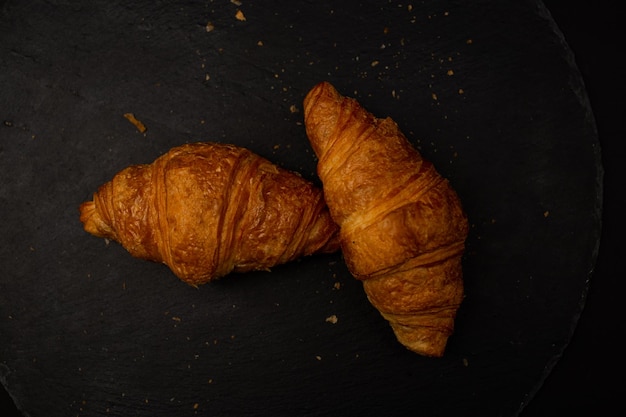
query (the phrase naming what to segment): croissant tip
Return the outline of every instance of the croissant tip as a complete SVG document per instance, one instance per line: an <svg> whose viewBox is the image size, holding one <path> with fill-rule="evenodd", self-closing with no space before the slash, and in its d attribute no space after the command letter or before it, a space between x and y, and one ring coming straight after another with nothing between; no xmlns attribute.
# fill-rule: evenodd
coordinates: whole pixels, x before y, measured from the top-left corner
<svg viewBox="0 0 626 417"><path fill-rule="evenodd" d="M436 358L440 358L444 356L445 350L445 346L441 347L435 347L425 344L426 345L410 346L404 346L409 350L422 356Z"/></svg>
<svg viewBox="0 0 626 417"><path fill-rule="evenodd" d="M321 81L314 85L307 94L304 101L306 103L310 101L315 97L319 97L325 94L326 95L336 99L341 96L334 86L330 82L326 81Z"/></svg>
<svg viewBox="0 0 626 417"><path fill-rule="evenodd" d="M102 216L96 205L95 201L85 201L79 207L80 216L79 218L83 226L84 230L94 236L115 240L117 241L117 237L116 233L113 229Z"/></svg>
<svg viewBox="0 0 626 417"><path fill-rule="evenodd" d="M89 220L95 213L95 203L92 201L87 201L80 204L79 209L80 215L79 219L85 226L88 224Z"/></svg>
<svg viewBox="0 0 626 417"><path fill-rule="evenodd" d="M327 81L323 80L314 85L313 90L316 89L321 89L329 87L332 87L331 83Z"/></svg>
<svg viewBox="0 0 626 417"><path fill-rule="evenodd" d="M428 328L424 327L414 328L399 325L391 323L392 327L397 339L405 348L422 356L431 357L443 357L445 352L449 336L448 332L442 332L441 330Z"/></svg>

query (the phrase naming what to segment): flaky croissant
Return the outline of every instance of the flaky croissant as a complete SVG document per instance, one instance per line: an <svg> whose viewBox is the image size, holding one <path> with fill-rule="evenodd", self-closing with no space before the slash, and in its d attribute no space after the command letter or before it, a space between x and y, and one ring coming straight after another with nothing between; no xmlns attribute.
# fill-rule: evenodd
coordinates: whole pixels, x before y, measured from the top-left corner
<svg viewBox="0 0 626 417"><path fill-rule="evenodd" d="M92 200L80 205L80 219L86 231L96 236L118 241L132 256L166 264L182 280L195 286L236 271L264 270L306 255L339 251L338 227L331 219L320 189L295 173L279 167L246 149L231 145L212 143L193 143L176 147L149 164L131 166L116 174L112 180L99 188Z"/></svg>
<svg viewBox="0 0 626 417"><path fill-rule="evenodd" d="M378 119L361 107L355 99L344 97L329 83L321 82L308 93L304 101L304 116L306 131L314 151L318 157L318 175L322 181L325 198L333 219L340 227L340 243L347 266L356 279L362 280L368 299L389 322L399 342L412 351L425 356L439 357L443 355L449 337L453 331L456 314L464 295L462 272L462 257L468 230L468 222L457 195L447 180L439 175L432 164L424 159L405 137L391 118Z"/></svg>

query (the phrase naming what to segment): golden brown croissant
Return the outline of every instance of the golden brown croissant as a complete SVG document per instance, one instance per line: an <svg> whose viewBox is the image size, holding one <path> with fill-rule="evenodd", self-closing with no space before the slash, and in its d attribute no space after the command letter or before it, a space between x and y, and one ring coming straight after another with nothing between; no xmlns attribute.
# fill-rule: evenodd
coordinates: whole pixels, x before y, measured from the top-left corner
<svg viewBox="0 0 626 417"><path fill-rule="evenodd" d="M101 186L91 201L80 204L80 218L86 231L96 236L115 240L136 257L164 263L182 280L192 285L202 284L235 271L265 270L305 255L338 251L338 228L330 217L321 190L295 173L281 168L246 149L230 145L211 143L193 143L173 148L150 164L131 166L116 174L111 181Z"/></svg>
<svg viewBox="0 0 626 417"><path fill-rule="evenodd" d="M340 242L347 266L354 277L362 281L369 300L389 322L398 340L409 349L425 356L442 357L449 337L453 332L455 316L463 298L462 256L468 231L467 219L456 193L451 187L409 142L392 119L378 119L361 107L356 100L341 96L331 84L322 81L305 96L304 105L306 133L319 160L317 170L322 181L325 198L333 219L340 227Z"/></svg>

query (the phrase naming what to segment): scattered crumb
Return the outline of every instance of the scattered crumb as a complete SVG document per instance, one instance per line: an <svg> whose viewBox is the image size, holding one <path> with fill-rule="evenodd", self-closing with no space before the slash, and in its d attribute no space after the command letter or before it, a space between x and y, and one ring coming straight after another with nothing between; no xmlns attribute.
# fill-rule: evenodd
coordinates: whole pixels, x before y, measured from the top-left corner
<svg viewBox="0 0 626 417"><path fill-rule="evenodd" d="M550 214L549 211L546 211L542 214L545 215L543 216L547 218L549 215Z"/></svg>
<svg viewBox="0 0 626 417"><path fill-rule="evenodd" d="M259 40L257 43L257 46L263 46L263 41Z"/></svg>
<svg viewBox="0 0 626 417"><path fill-rule="evenodd" d="M171 319L174 321L181 322L181 318L179 317L173 316Z"/></svg>
<svg viewBox="0 0 626 417"><path fill-rule="evenodd" d="M207 22L206 26L205 27L206 32L210 32L214 30L215 28L215 27L212 22Z"/></svg>
<svg viewBox="0 0 626 417"><path fill-rule="evenodd" d="M237 11L235 15L236 19L240 21L246 21L246 20L245 16L241 10L237 10Z"/></svg>
<svg viewBox="0 0 626 417"><path fill-rule="evenodd" d="M125 112L124 117L128 120L137 128L140 133L145 133L147 129L143 123L137 119L136 118L133 113L126 113Z"/></svg>
<svg viewBox="0 0 626 417"><path fill-rule="evenodd" d="M447 71L447 75L450 76L454 75L454 71L451 69Z"/></svg>
<svg viewBox="0 0 626 417"><path fill-rule="evenodd" d="M437 101L438 99L437 95L434 93L431 94L433 100Z"/></svg>
<svg viewBox="0 0 626 417"><path fill-rule="evenodd" d="M466 41L466 45L467 44L469 45L473 43L473 40L471 39L467 39Z"/></svg>
<svg viewBox="0 0 626 417"><path fill-rule="evenodd" d="M467 358L463 358L463 364L466 368L467 367L469 363Z"/></svg>
<svg viewBox="0 0 626 417"><path fill-rule="evenodd" d="M230 0L231 3L237 5L237 6L241 6L242 4L242 2L238 0Z"/></svg>
<svg viewBox="0 0 626 417"><path fill-rule="evenodd" d="M322 359L322 357L318 355L316 355L315 358L319 361L323 360Z"/></svg>
<svg viewBox="0 0 626 417"><path fill-rule="evenodd" d="M330 323L335 324L338 322L338 319L336 315L331 315L325 319L325 321Z"/></svg>
<svg viewBox="0 0 626 417"><path fill-rule="evenodd" d="M341 283L339 282L335 282L333 286L334 289L339 290L341 287Z"/></svg>
<svg viewBox="0 0 626 417"><path fill-rule="evenodd" d="M292 104L289 109L291 113L298 113L299 111L299 110L295 104Z"/></svg>

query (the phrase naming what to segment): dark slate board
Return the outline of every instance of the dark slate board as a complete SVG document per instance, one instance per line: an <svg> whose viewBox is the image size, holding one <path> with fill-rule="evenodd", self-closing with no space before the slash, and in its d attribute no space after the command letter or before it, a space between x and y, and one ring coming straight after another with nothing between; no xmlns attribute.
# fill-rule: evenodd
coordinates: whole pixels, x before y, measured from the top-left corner
<svg viewBox="0 0 626 417"><path fill-rule="evenodd" d="M417 411L425 415L516 416L531 399L567 345L584 304L600 234L602 171L597 134L584 86L570 51L542 2L440 2L401 3L317 2L139 2L7 1L0 20L0 105L1 233L5 242L0 251L0 381L26 416L346 415L350 414L398 416ZM450 179L462 198L472 226L464 262L467 294L444 359L422 358L399 346L388 326L367 301L360 284L349 276L340 254L307 258L263 273L233 275L195 290L179 281L164 266L134 259L117 245L86 235L78 220L78 204L128 164L149 162L177 144L204 139L242 145L316 182L314 157L303 130L301 102L309 88L326 79L377 115L393 117L413 143ZM149 129L143 136L122 115L132 111ZM333 325L325 320L334 313L340 321ZM235 18L240 9L247 20Z"/></svg>

